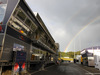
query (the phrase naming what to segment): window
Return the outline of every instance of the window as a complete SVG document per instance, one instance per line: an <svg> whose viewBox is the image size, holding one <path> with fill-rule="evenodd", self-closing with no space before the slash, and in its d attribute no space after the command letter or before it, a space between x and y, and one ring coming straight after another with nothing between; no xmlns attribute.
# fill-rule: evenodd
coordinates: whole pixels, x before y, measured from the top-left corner
<svg viewBox="0 0 100 75"><path fill-rule="evenodd" d="M28 28L29 28L33 31L35 31L37 27L36 26L29 18L24 12L21 8L22 7L17 7L14 13L13 14L15 17L16 15L16 18L20 19L22 23L23 21L24 25L28 26ZM26 28L26 30L27 30L27 29ZM30 33L29 32L29 34L30 34Z"/></svg>
<svg viewBox="0 0 100 75"><path fill-rule="evenodd" d="M35 31L36 30L36 26L32 23L31 27L32 31Z"/></svg>
<svg viewBox="0 0 100 75"><path fill-rule="evenodd" d="M30 30L21 22L16 18L12 16L8 24L19 32L25 35L27 35L27 34Z"/></svg>
<svg viewBox="0 0 100 75"><path fill-rule="evenodd" d="M27 24L29 26L33 23L27 18L25 22L25 24Z"/></svg>
<svg viewBox="0 0 100 75"><path fill-rule="evenodd" d="M24 12L19 5L15 10L12 17L10 19L8 25L9 25L15 29L19 32L29 37L30 39L32 36L32 34L35 29L36 31L36 26L35 25Z"/></svg>
<svg viewBox="0 0 100 75"><path fill-rule="evenodd" d="M22 21L24 21L26 17L26 15L20 10L17 15Z"/></svg>
<svg viewBox="0 0 100 75"><path fill-rule="evenodd" d="M17 8L19 7L17 7L13 14L15 16L17 13L19 9Z"/></svg>

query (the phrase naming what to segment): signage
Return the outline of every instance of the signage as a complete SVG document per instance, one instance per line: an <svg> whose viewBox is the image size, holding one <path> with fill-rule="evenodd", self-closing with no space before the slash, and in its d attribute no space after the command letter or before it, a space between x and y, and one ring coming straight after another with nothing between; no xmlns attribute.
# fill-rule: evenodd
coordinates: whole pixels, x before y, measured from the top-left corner
<svg viewBox="0 0 100 75"><path fill-rule="evenodd" d="M19 44L14 43L13 50L14 51L24 51L24 46L23 46Z"/></svg>
<svg viewBox="0 0 100 75"><path fill-rule="evenodd" d="M15 62L14 71L17 72L23 71L25 68L26 56L26 52L22 51L17 51L16 54Z"/></svg>

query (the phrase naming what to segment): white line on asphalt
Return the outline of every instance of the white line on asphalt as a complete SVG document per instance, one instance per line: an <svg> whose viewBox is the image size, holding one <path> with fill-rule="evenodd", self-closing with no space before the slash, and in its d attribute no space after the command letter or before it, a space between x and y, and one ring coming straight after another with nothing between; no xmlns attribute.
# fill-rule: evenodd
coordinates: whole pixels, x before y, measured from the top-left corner
<svg viewBox="0 0 100 75"><path fill-rule="evenodd" d="M89 72L84 74L88 74L91 75L95 75L99 74L100 75L100 73L93 73L86 70L82 68L84 71Z"/></svg>
<svg viewBox="0 0 100 75"><path fill-rule="evenodd" d="M100 75L100 73L84 73L86 74L90 74L94 75L97 74L95 75Z"/></svg>
<svg viewBox="0 0 100 75"><path fill-rule="evenodd" d="M80 67L81 69L87 72L87 74L89 74L94 75L94 74ZM77 66L78 66L78 65L77 64Z"/></svg>

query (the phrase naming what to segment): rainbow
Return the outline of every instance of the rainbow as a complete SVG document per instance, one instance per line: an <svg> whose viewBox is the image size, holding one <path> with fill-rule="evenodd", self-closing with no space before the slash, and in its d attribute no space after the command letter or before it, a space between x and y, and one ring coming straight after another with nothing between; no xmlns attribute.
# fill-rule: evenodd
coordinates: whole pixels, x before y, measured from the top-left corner
<svg viewBox="0 0 100 75"><path fill-rule="evenodd" d="M69 18L66 24L67 24L75 17L84 9L86 8L82 8L74 14L71 18Z"/></svg>
<svg viewBox="0 0 100 75"><path fill-rule="evenodd" d="M65 53L68 49L68 48L72 42L83 30L89 25L93 23L98 19L100 18L100 16L98 16L92 20L81 29L80 30L72 39L68 44L64 51Z"/></svg>

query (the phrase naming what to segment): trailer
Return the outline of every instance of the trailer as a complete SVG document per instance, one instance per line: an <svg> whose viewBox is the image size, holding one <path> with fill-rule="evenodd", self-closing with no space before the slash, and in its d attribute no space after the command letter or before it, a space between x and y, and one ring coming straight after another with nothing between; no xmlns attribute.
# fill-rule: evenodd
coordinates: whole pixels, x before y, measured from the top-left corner
<svg viewBox="0 0 100 75"><path fill-rule="evenodd" d="M88 66L95 66L94 61L94 55L93 51L94 53L92 46L91 48L87 48L82 50L81 53L82 58L83 62L83 65Z"/></svg>
<svg viewBox="0 0 100 75"><path fill-rule="evenodd" d="M88 66L95 66L94 59L94 57L88 57Z"/></svg>
<svg viewBox="0 0 100 75"><path fill-rule="evenodd" d="M93 47L87 48L81 51L81 53L83 60L84 65L91 66L95 66L95 68L100 69L100 46L97 46Z"/></svg>
<svg viewBox="0 0 100 75"><path fill-rule="evenodd" d="M100 70L100 47L97 47L97 49L94 53L94 55L95 67L96 68Z"/></svg>

